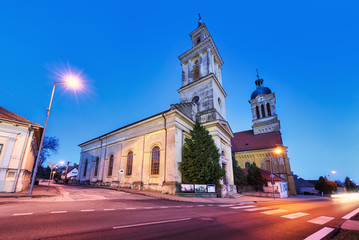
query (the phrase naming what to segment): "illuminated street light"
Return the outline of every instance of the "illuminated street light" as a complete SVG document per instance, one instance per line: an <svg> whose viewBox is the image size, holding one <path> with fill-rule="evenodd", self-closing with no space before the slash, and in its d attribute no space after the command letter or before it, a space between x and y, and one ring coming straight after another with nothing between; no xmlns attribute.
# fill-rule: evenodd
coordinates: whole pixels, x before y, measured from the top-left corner
<svg viewBox="0 0 359 240"><path fill-rule="evenodd" d="M336 174L336 171L334 170L330 172L333 174Z"/></svg>
<svg viewBox="0 0 359 240"><path fill-rule="evenodd" d="M37 173L41 152L43 146L43 142L47 125L50 111L54 94L56 84L58 83L60 84L64 83L68 85L70 87L74 89L78 89L81 85L80 84L80 79L79 75L71 74L66 75L63 76L61 80L63 81L58 81L54 82L54 83L50 100L49 105L50 106L46 109L47 113L45 124L42 135L39 148L34 170L31 182L30 191L29 189L29 194L32 194L33 188Z"/></svg>

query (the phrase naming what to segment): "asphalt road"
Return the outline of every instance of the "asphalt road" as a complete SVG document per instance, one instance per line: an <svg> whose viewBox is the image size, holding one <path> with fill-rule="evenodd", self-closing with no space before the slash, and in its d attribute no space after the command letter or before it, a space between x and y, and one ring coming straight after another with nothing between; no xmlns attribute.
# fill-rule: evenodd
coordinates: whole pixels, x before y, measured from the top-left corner
<svg viewBox="0 0 359 240"><path fill-rule="evenodd" d="M333 232L346 220L342 218L359 207L359 200L335 201L330 199L318 201L296 201L236 204L207 204L179 202L155 199L138 195L102 189L93 189L67 186L62 189L64 197L33 199L9 199L0 201L0 239L187 239L304 239L308 237L312 240L321 238L329 231ZM316 238L313 234L324 233Z"/></svg>

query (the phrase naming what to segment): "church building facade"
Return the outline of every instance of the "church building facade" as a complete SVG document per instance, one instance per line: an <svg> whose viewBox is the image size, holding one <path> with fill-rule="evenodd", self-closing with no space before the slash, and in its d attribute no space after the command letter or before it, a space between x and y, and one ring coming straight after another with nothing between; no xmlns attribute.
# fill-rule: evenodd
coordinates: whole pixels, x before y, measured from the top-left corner
<svg viewBox="0 0 359 240"><path fill-rule="evenodd" d="M258 78L255 82L257 88L252 94L249 102L251 106L252 118L253 125L251 130L234 133L234 137L232 140L232 153L241 168L249 168L250 164L255 163L260 168L279 176L287 181L288 187L288 193L291 195L296 195L293 176L290 166L289 159L287 153L287 147L283 145L280 129L280 122L276 113L275 105L276 101L275 94L267 87L263 87L263 79L260 79L257 73ZM279 154L275 152L275 148L279 148L283 151Z"/></svg>
<svg viewBox="0 0 359 240"><path fill-rule="evenodd" d="M222 86L221 69L223 62L213 41L205 25L199 21L197 28L190 34L192 46L189 50L179 56L182 68L182 82L179 90L180 100L178 104L172 104L170 109L139 121L120 128L93 139L80 144L81 151L79 171L77 181L90 183L159 191L164 193L175 194L181 181L181 174L179 170L179 165L182 160L182 147L185 139L194 125L195 121L199 121L211 134L217 147L221 153L220 164L226 172L225 178L220 181L223 185L222 194L228 191L234 191L233 178L231 142L233 134L226 120L225 100L226 94Z"/></svg>

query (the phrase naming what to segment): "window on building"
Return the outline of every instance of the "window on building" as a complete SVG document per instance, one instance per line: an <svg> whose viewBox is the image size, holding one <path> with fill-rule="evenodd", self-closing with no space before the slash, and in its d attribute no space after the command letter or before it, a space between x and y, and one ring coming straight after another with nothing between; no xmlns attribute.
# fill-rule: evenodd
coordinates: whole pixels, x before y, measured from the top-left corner
<svg viewBox="0 0 359 240"><path fill-rule="evenodd" d="M197 39L197 43L198 45L201 41L200 37L198 37Z"/></svg>
<svg viewBox="0 0 359 240"><path fill-rule="evenodd" d="M99 161L99 157L96 157L95 163L94 176L96 177L98 174Z"/></svg>
<svg viewBox="0 0 359 240"><path fill-rule="evenodd" d="M195 65L193 69L193 80L196 80L200 78L199 67L198 65Z"/></svg>
<svg viewBox="0 0 359 240"><path fill-rule="evenodd" d="M132 171L133 159L133 153L134 152L130 151L127 156L127 162L126 171L126 175L128 176L132 175Z"/></svg>
<svg viewBox="0 0 359 240"><path fill-rule="evenodd" d="M256 106L256 113L257 119L260 119L260 115L259 108L260 107Z"/></svg>
<svg viewBox="0 0 359 240"><path fill-rule="evenodd" d="M199 102L199 98L200 97L196 96L192 98L192 103L198 103Z"/></svg>
<svg viewBox="0 0 359 240"><path fill-rule="evenodd" d="M110 157L108 169L108 176L112 176L113 169L114 159L114 155L110 155Z"/></svg>
<svg viewBox="0 0 359 240"><path fill-rule="evenodd" d="M248 162L245 163L245 168L248 169L249 169L250 165L250 163Z"/></svg>
<svg viewBox="0 0 359 240"><path fill-rule="evenodd" d="M2 151L3 147L3 144L0 144L0 156Z"/></svg>
<svg viewBox="0 0 359 240"><path fill-rule="evenodd" d="M85 160L84 169L83 176L85 177L87 173L88 161L88 159Z"/></svg>
<svg viewBox="0 0 359 240"><path fill-rule="evenodd" d="M154 175L158 175L159 173L160 156L160 148L157 146L156 146L152 149L152 153L151 170L151 174Z"/></svg>
<svg viewBox="0 0 359 240"><path fill-rule="evenodd" d="M265 110L264 105L261 105L261 110L262 116L264 119L265 115Z"/></svg>
<svg viewBox="0 0 359 240"><path fill-rule="evenodd" d="M223 178L223 184L225 184L226 186L227 182L227 177L225 173L225 176ZM222 169L226 171L227 167L225 163L222 163Z"/></svg>
<svg viewBox="0 0 359 240"><path fill-rule="evenodd" d="M270 105L271 104L267 103L267 110L268 116L271 116L271 110Z"/></svg>

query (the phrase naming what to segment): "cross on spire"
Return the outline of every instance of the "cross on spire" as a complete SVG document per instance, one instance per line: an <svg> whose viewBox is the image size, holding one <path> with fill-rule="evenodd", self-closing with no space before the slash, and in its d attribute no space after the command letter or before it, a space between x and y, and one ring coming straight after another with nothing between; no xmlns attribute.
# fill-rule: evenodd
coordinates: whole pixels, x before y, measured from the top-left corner
<svg viewBox="0 0 359 240"><path fill-rule="evenodd" d="M200 13L198 13L199 18L198 23L198 28L202 23Z"/></svg>

